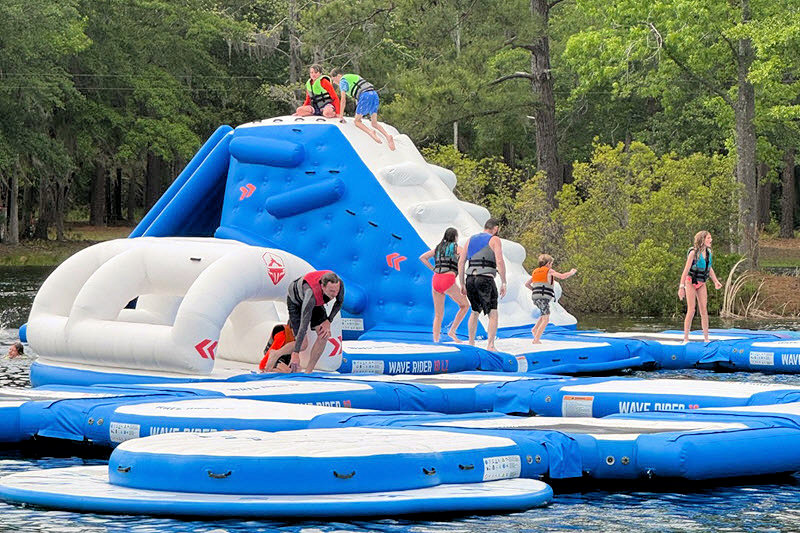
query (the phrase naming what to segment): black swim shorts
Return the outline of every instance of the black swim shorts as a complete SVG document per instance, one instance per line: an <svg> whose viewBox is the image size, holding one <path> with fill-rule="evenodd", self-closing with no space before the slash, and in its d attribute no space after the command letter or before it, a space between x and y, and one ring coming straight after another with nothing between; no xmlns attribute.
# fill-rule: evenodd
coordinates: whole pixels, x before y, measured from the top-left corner
<svg viewBox="0 0 800 533"><path fill-rule="evenodd" d="M473 311L482 312L488 315L491 310L496 310L498 305L498 291L493 277L477 275L478 276L467 276L465 283L467 295Z"/></svg>
<svg viewBox="0 0 800 533"><path fill-rule="evenodd" d="M299 330L301 322L301 305L296 304L291 298L287 298L287 305L289 316L289 323L296 338L299 334ZM312 330L327 320L328 320L327 312L323 306L315 306L312 311L312 314L310 322L310 327Z"/></svg>

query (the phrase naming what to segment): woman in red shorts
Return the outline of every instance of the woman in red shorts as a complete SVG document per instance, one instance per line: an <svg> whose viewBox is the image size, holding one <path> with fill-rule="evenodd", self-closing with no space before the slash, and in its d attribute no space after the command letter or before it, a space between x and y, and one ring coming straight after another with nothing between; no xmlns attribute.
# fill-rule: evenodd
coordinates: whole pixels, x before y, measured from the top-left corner
<svg viewBox="0 0 800 533"><path fill-rule="evenodd" d="M461 342L456 335L456 331L469 310L469 303L456 284L459 256L463 251L457 244L458 234L456 229L451 227L445 231L443 239L435 248L424 253L419 258L427 268L431 269L434 273L432 281L432 294L435 313L433 323L433 341L439 343L444 313L445 294L449 296L458 304L459 309L447 334L457 343ZM432 267L429 259L434 258L434 264Z"/></svg>

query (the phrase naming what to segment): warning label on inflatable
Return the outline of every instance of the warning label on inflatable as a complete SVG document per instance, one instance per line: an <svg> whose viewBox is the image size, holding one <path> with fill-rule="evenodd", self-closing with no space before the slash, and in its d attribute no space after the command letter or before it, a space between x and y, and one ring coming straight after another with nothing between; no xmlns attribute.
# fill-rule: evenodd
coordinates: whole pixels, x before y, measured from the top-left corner
<svg viewBox="0 0 800 533"><path fill-rule="evenodd" d="M132 439L140 438L140 425L138 424L121 423L117 422L111 422L110 427L109 425L110 440L112 442L120 443Z"/></svg>
<svg viewBox="0 0 800 533"><path fill-rule="evenodd" d="M567 417L592 417L594 396L586 396L564 395L562 402L562 416Z"/></svg>
<svg viewBox="0 0 800 533"><path fill-rule="evenodd" d="M749 355L749 363L752 365L757 365L774 366L774 352L751 351Z"/></svg>
<svg viewBox="0 0 800 533"><path fill-rule="evenodd" d="M363 318L346 318L342 317L342 329L349 331L364 331L364 323Z"/></svg>
<svg viewBox="0 0 800 533"><path fill-rule="evenodd" d="M483 481L487 481L503 479L516 478L520 476L521 470L521 458L517 455L502 456L488 457L483 459L484 467Z"/></svg>
<svg viewBox="0 0 800 533"><path fill-rule="evenodd" d="M356 374L384 374L384 360L354 360L352 363L351 373Z"/></svg>

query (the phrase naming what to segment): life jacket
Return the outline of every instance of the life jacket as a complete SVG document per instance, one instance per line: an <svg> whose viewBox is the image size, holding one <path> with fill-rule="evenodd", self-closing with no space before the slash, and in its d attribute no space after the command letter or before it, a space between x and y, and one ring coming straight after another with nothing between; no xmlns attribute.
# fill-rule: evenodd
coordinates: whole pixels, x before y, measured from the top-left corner
<svg viewBox="0 0 800 533"><path fill-rule="evenodd" d="M551 268L544 266L533 269L531 278L532 284L532 297L535 299L546 299L553 300L555 297L554 284L548 279Z"/></svg>
<svg viewBox="0 0 800 533"><path fill-rule="evenodd" d="M699 268L697 264L698 258L695 256L689 271L690 276L693 284L704 283L708 279L713 259L711 254L708 248L706 248L705 253L704 268ZM694 249L690 248L687 255Z"/></svg>
<svg viewBox="0 0 800 533"><path fill-rule="evenodd" d="M345 92L348 96L357 100L362 93L370 91L375 91L374 86L363 78L356 74L345 74L341 77L348 82L348 88Z"/></svg>
<svg viewBox="0 0 800 533"><path fill-rule="evenodd" d="M333 103L332 98L326 89L322 87L321 82L324 79L331 83L331 79L328 76L322 75L312 82L309 78L306 83L306 90L310 97L311 104L320 110L329 104Z"/></svg>
<svg viewBox="0 0 800 533"><path fill-rule="evenodd" d="M268 361L270 350L278 350L286 344L295 340L293 332L291 328L288 324L278 324L273 328L272 333L264 349L264 356L259 365L259 369L262 371L264 370Z"/></svg>
<svg viewBox="0 0 800 533"><path fill-rule="evenodd" d="M497 274L497 267L494 250L489 246L489 242L493 236L485 231L470 238L467 252L468 266L466 272L467 275L481 275L493 277Z"/></svg>
<svg viewBox="0 0 800 533"><path fill-rule="evenodd" d="M307 274L302 278L306 283L308 283L314 295L316 306L322 306L326 303L320 282L322 276L330 272L329 270L324 270L320 271L314 271Z"/></svg>
<svg viewBox="0 0 800 533"><path fill-rule="evenodd" d="M434 272L438 273L453 272L458 272L458 263L459 257L457 251L457 247L456 243L441 243L435 248L434 259Z"/></svg>

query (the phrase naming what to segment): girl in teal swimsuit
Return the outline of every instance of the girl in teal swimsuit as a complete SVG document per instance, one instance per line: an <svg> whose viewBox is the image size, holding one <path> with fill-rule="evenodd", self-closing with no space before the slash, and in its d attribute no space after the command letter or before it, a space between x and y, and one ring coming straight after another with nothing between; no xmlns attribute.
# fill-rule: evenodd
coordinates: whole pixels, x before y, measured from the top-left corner
<svg viewBox="0 0 800 533"><path fill-rule="evenodd" d="M684 321L684 342L689 342L689 335L696 308L699 308L704 339L704 342L709 342L707 302L708 296L706 282L709 277L714 283L715 289L719 290L722 286L712 268L713 258L711 251L712 237L708 231L699 231L694 238L694 246L689 250L679 285L678 296L681 301L685 296L687 303L687 311Z"/></svg>

